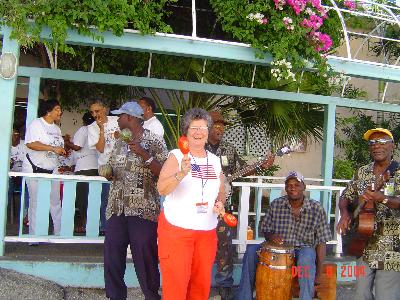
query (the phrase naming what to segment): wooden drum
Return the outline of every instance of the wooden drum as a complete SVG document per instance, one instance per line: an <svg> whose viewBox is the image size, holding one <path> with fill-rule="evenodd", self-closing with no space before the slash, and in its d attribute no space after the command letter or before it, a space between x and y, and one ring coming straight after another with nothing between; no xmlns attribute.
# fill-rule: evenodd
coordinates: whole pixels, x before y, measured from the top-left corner
<svg viewBox="0 0 400 300"><path fill-rule="evenodd" d="M323 266L323 273L322 273L320 285L315 286L315 291L314 298L322 300L336 300L337 271L337 267L335 263L324 263ZM293 279L292 289L293 297L299 297L299 287L298 278L296 275Z"/></svg>
<svg viewBox="0 0 400 300"><path fill-rule="evenodd" d="M294 248L290 246L278 245L267 242L264 242L258 254L259 258L256 274L256 300L290 300L292 296L291 294L292 278L292 267L294 264Z"/></svg>
<svg viewBox="0 0 400 300"><path fill-rule="evenodd" d="M323 268L323 273L321 277L321 281L319 286L316 286L316 295L318 299L325 300L335 300L336 298L337 276L337 268L336 264L332 263L324 263Z"/></svg>

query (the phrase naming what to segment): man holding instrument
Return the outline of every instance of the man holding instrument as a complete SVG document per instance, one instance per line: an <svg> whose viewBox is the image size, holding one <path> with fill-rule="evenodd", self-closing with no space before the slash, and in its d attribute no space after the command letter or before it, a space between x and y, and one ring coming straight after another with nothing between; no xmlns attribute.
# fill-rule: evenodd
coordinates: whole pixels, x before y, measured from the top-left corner
<svg viewBox="0 0 400 300"><path fill-rule="evenodd" d="M299 172L293 171L287 175L285 182L285 187L286 195L276 199L271 202L263 221L261 229L265 236L267 242L277 245L289 245L294 247L297 268L307 270L307 275L303 276L299 276L300 295L300 299L305 300L311 300L314 294L314 282L319 282L319 279L322 274L322 267L326 252L326 242L331 239L331 234L327 222L327 218L325 212L320 203L314 200L307 198L304 193L306 187L303 176ZM236 296L236 300L252 300L255 277L258 261L257 251L261 248L261 244L257 245L249 244L243 257L241 278L238 292Z"/></svg>
<svg viewBox="0 0 400 300"><path fill-rule="evenodd" d="M366 204L373 202L375 210L372 236L368 239L362 255L357 261L357 265L365 270L365 275L357 277L355 300L368 300L372 299L387 300L400 299L400 181L400 168L398 163L392 159L394 147L394 141L392 133L388 130L383 128L375 128L367 131L364 135L364 139L368 141L368 146L373 162L358 169L340 197L339 207L341 215L337 228L338 233L345 234L355 216L350 214L348 210L354 204ZM390 176L383 189L373 188L375 181ZM372 292L375 283L375 293Z"/></svg>
<svg viewBox="0 0 400 300"><path fill-rule="evenodd" d="M221 300L226 300L231 299L231 291L233 284L233 258L234 248L232 244L232 228L228 227L223 220L219 220L217 227L217 236L218 240L216 260L217 268L215 279ZM240 158L235 148L232 144L222 140L225 130L226 122L219 111L213 111L209 112L213 123L209 133L206 149L220 158L223 173L227 177L237 172L246 165L245 161ZM269 168L273 163L275 157L271 157L259 167L264 168ZM246 173L246 175L255 174L255 169Z"/></svg>

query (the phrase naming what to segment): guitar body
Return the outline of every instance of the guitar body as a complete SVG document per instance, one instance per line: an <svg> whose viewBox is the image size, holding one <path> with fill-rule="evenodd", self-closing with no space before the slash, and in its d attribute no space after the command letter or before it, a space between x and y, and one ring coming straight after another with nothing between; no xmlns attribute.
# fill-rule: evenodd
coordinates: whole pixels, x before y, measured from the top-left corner
<svg viewBox="0 0 400 300"><path fill-rule="evenodd" d="M358 257L362 256L364 250L367 244L369 238L373 235L374 231L375 221L375 204L368 201L364 203L361 203L362 206L358 214L357 218L354 219L351 228L350 235L351 239L349 242L347 250L347 254Z"/></svg>
<svg viewBox="0 0 400 300"><path fill-rule="evenodd" d="M348 255L357 257L357 258L361 257L366 246L367 246L368 238L365 238L367 237L356 234L355 235L351 236L351 240L346 251Z"/></svg>
<svg viewBox="0 0 400 300"><path fill-rule="evenodd" d="M358 205L353 211L348 212L353 215L353 221L350 227L350 234L343 237L344 242L349 241L346 253L358 257L362 256L364 250L367 245L369 238L374 234L375 226L375 220L376 208L374 203L369 201L364 201L361 194ZM375 175L375 181L367 188L373 191L379 191L384 192L382 189L394 174L400 165L395 161L391 161L390 165L386 169L381 175Z"/></svg>

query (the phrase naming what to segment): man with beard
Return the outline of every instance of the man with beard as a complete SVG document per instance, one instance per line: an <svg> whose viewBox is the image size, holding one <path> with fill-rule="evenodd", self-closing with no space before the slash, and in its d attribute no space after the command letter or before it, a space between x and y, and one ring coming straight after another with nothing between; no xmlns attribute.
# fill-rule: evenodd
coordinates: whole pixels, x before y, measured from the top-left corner
<svg viewBox="0 0 400 300"><path fill-rule="evenodd" d="M118 122L117 124L118 117L114 116L107 116L108 108L101 100L94 100L90 106L90 112L95 120L96 121L88 126L88 141L89 149L95 149L98 153L98 166L99 168L107 163L116 140L115 133L119 131ZM102 185L102 188L100 214L100 235L104 235L106 221L105 218L105 213L110 186L107 182Z"/></svg>
<svg viewBox="0 0 400 300"><path fill-rule="evenodd" d="M158 290L160 286L160 276L158 266L157 233L157 221L160 210L160 199L157 189L157 182L161 167L167 157L168 153L164 140L159 136L142 127L143 119L143 111L137 102L128 102L122 105L120 109L112 111L113 114L119 115L118 122L120 129L129 129L132 134L132 140L127 142L121 139L117 140L107 163L112 169L112 181L106 213L107 222L104 245L104 270L106 294L110 299L127 299L127 289L124 279L126 264L127 246L130 246L135 269L140 286L146 299L153 300L160 300Z"/></svg>
<svg viewBox="0 0 400 300"><path fill-rule="evenodd" d="M232 228L228 227L223 220L219 220L217 227L217 234L218 240L216 260L217 266L217 270L215 278L221 300L227 300L232 298L231 290L233 285L233 258L234 248L232 244ZM223 172L226 178L243 168L246 164L239 156L234 146L227 142L222 140L225 130L225 125L227 124L219 111L209 111L213 124L209 132L208 141L206 145L206 149L220 158ZM270 156L261 166L264 170L273 164L274 156ZM246 176L254 174L255 170L247 172Z"/></svg>
<svg viewBox="0 0 400 300"><path fill-rule="evenodd" d="M264 219L261 230L264 234L267 242L279 245L285 244L295 247L296 266L307 270L307 276L299 277L300 295L300 300L312 300L314 293L314 282L318 283L319 279L322 274L322 267L326 252L326 242L331 239L331 235L327 221L327 217L323 208L319 202L308 198L304 194L306 187L303 176L298 171L290 171L285 180L285 187L286 195L276 199L271 202ZM257 251L261 248L261 244L255 245L249 244L243 257L241 278L238 293L235 298L238 300L252 300L255 277L258 260Z"/></svg>
<svg viewBox="0 0 400 300"><path fill-rule="evenodd" d="M367 131L363 137L368 143L369 151L373 161L369 164L359 168L341 195L339 205L341 216L337 226L338 233L343 235L347 231L353 218L347 210L362 201L372 202L375 208L375 222L373 235L368 240L362 256L357 261L358 268L363 270L363 276L358 276L356 283L356 300L367 300L374 299L385 300L400 299L400 172L400 168L398 163L392 159L395 145L392 133L388 130L383 128L375 128ZM390 175L390 179L385 184L383 190L375 190L372 186L376 180ZM375 287L375 296L372 292Z"/></svg>

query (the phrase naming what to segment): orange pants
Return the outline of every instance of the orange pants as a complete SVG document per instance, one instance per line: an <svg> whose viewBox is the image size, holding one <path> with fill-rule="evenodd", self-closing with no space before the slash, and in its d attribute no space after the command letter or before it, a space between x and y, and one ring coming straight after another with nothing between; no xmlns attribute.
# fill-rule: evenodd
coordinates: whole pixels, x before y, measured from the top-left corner
<svg viewBox="0 0 400 300"><path fill-rule="evenodd" d="M158 250L162 279L162 300L204 300L208 299L211 285L212 267L215 259L217 244L216 229L207 231L186 229L175 226L169 223L165 218L164 213L160 213L158 224Z"/></svg>

